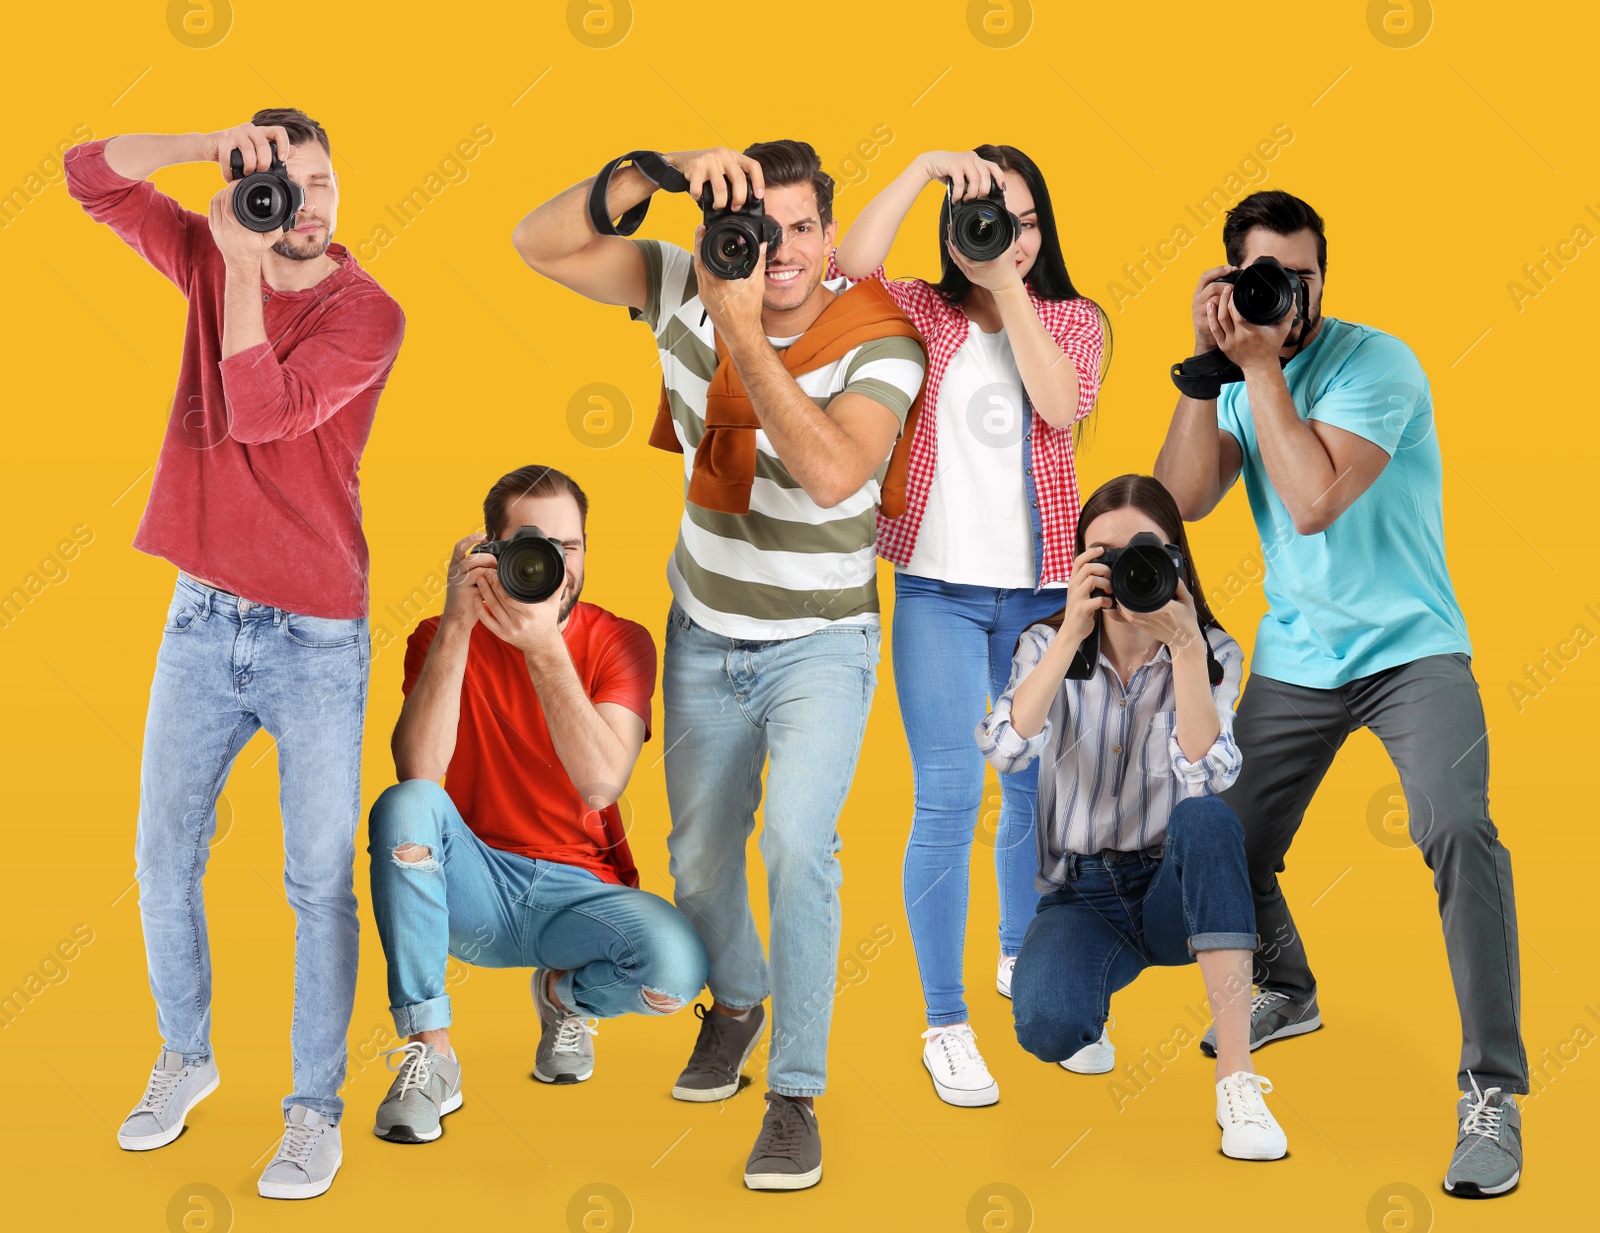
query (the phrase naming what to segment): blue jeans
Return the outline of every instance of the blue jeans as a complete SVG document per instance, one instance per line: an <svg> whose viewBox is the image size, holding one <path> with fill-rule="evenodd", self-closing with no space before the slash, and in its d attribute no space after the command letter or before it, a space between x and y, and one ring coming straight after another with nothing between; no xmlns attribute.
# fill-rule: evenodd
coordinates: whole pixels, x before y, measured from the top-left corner
<svg viewBox="0 0 1600 1233"><path fill-rule="evenodd" d="M388 964L388 992L396 1033L402 1036L450 1026L452 1009L444 986L448 954L479 967L560 969L555 991L561 1003L589 1017L606 1018L628 1013L664 1014L681 1008L704 987L707 965L704 946L680 913L656 894L605 881L583 868L523 856L487 845L471 831L441 784L420 778L391 786L376 801L370 814L369 843L373 909ZM429 849L427 858L403 863L392 853L412 843Z"/></svg>
<svg viewBox="0 0 1600 1233"><path fill-rule="evenodd" d="M361 808L361 755L370 652L367 620L308 617L253 603L179 575L153 678L143 747L136 854L139 901L150 979L165 1049L180 1052L189 1064L211 1057L211 966L201 883L216 826L215 803L237 754L259 728L276 740L285 854L284 891L295 914L295 987L291 1039L295 1091L283 1105L302 1104L334 1120L342 1114L347 1032L354 1001L359 931L353 883L354 839Z"/></svg>
<svg viewBox="0 0 1600 1233"><path fill-rule="evenodd" d="M892 645L893 669L914 777L914 814L903 866L903 894L923 988L929 1026L943 1026L968 1020L962 977L972 843L982 801L985 765L972 734L990 699L999 697L1007 685L1018 637L1025 628L1061 610L1066 592L1005 589L950 583L897 572ZM1000 776L1001 807L993 845L999 897L999 943L1002 954L1017 955L1040 896L1033 885L1038 865L1034 835L1038 761L1023 770Z"/></svg>
<svg viewBox="0 0 1600 1233"><path fill-rule="evenodd" d="M826 1085L826 1051L836 980L841 923L838 819L851 785L875 686L881 632L878 626L840 624L788 640L733 640L704 629L673 603L667 621L663 670L665 774L672 819L668 845L677 903L704 941L710 957L709 988L715 1000L735 1010L756 1006L771 993L773 1031L768 1069L769 1089L788 1096L820 1096ZM750 908L744 852L762 796L762 770L770 755L760 848L767 872L771 949L770 969Z"/></svg>
<svg viewBox="0 0 1600 1233"><path fill-rule="evenodd" d="M1109 1014L1111 994L1131 983L1146 967L1188 965L1198 951L1213 949L1255 950L1258 942L1240 820L1219 796L1182 798L1171 814L1164 848L1069 857L1067 883L1042 897L1018 958L1011 988L1017 1038L1025 1049L1046 1061L1062 1061L1099 1038Z"/></svg>

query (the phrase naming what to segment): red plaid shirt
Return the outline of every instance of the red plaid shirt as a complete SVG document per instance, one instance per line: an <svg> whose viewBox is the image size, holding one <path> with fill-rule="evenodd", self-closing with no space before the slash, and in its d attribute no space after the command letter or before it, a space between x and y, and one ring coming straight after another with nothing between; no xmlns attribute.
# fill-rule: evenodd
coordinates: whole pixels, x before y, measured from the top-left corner
<svg viewBox="0 0 1600 1233"><path fill-rule="evenodd" d="M924 401L911 442L905 512L896 520L877 516L877 550L886 560L904 567L911 558L936 470L936 421L938 394L947 365L967 339L970 321L958 306L947 303L932 284L920 279L887 280L882 265L870 276L885 282L894 301L922 334L928 355ZM1029 435L1043 549L1036 586L1069 579L1081 505L1074 459L1072 427L1054 428L1033 409ZM1091 299L1046 300L1029 289L1029 299L1051 337L1072 362L1081 388L1074 424L1093 411L1100 383L1103 342L1101 315ZM839 275L830 256L828 278Z"/></svg>

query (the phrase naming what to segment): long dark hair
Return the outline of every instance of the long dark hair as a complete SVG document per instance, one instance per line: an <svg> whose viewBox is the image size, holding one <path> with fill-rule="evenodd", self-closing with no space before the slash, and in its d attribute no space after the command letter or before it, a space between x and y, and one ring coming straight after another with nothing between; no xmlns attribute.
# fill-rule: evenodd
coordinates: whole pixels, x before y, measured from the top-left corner
<svg viewBox="0 0 1600 1233"><path fill-rule="evenodd" d="M1222 628L1212 613L1200 584L1180 512L1173 497L1160 481L1149 475L1128 473L1101 484L1083 504L1078 520L1074 560L1086 550L1086 529L1102 514L1130 507L1137 509L1152 519L1160 528L1164 542L1175 545L1181 550L1184 560L1183 580L1195 604L1198 625L1203 636L1209 627ZM1066 612L1064 607L1041 623L1059 632Z"/></svg>
<svg viewBox="0 0 1600 1233"><path fill-rule="evenodd" d="M1040 233L1040 248L1024 282L1041 299L1061 301L1086 298L1075 287L1066 266L1049 191L1036 162L1014 146L985 144L976 147L973 153L1024 179L1034 200L1035 223ZM934 288L948 304L960 305L973 288L971 282L951 258L947 247L950 225L948 194L941 204L939 220L939 250L942 273ZM1101 324L1103 344L1097 390L1102 384L1110 363L1113 336L1108 315L1100 305L1091 299ZM1087 418L1075 424L1075 443L1080 444Z"/></svg>

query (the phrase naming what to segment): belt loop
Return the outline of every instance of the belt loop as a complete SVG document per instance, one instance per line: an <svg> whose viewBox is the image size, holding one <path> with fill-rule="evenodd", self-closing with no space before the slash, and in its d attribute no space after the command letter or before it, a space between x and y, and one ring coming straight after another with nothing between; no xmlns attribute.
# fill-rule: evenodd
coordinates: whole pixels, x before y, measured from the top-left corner
<svg viewBox="0 0 1600 1233"><path fill-rule="evenodd" d="M1075 852L1067 853L1067 864L1066 873L1069 881L1076 881L1079 873L1079 854Z"/></svg>

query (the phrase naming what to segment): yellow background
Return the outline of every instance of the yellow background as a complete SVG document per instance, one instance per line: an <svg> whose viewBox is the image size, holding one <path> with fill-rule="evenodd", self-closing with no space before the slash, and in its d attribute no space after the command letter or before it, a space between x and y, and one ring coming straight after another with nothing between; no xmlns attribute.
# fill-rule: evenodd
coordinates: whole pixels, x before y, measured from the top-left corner
<svg viewBox="0 0 1600 1233"><path fill-rule="evenodd" d="M1600 585L1594 581L1592 363L1600 250L1584 241L1534 296L1507 286L1583 226L1600 235L1591 6L1440 5L1396 12L1386 26L1361 0L1316 5L1024 5L975 26L963 0L874 5L673 4L644 0L592 19L593 31L557 4L236 4L179 38L162 2L20 5L8 9L0 191L25 187L0 233L5 294L5 483L0 485L0 590L53 576L0 635L5 842L0 994L42 972L43 992L0 1032L7 1066L0 1137L8 1228L470 1230L1558 1229L1591 1226L1600 980L1594 963L1594 714ZM1220 224L1201 227L1184 207L1222 186L1231 200L1256 183L1308 198L1329 221L1328 311L1405 339L1429 373L1444 461L1450 562L1492 731L1492 812L1515 861L1522 932L1525 1037L1539 1095L1525 1104L1529 1167L1515 1196L1468 1205L1439 1189L1452 1143L1458 1030L1430 878L1415 850L1383 841L1403 821L1394 772L1378 742L1356 736L1344 748L1306 818L1285 881L1321 981L1325 1031L1257 1055L1292 1147L1287 1161L1251 1166L1221 1158L1209 1062L1181 1044L1200 1029L1198 972L1150 972L1115 1001L1119 1073L1074 1077L1022 1054L994 991L995 899L989 847L977 845L968 949L968 991L982 1048L1004 1092L996 1107L961 1111L935 1099L919 1059L922 1008L900 892L911 778L886 653L860 771L842 821L845 953L824 1102L826 1177L798 1195L749 1194L739 1173L759 1122L761 1082L724 1106L685 1106L667 1095L693 1040L694 1020L607 1021L590 1082L553 1090L529 1079L537 1031L524 973L456 971L457 1042L470 1086L442 1140L402 1151L368 1133L389 1077L373 1051L390 1043L381 955L359 870L364 960L351 1034L344 1169L326 1198L271 1204L254 1193L288 1087L292 917L282 894L275 758L263 733L242 753L206 884L215 957L215 1044L225 1081L176 1144L146 1155L115 1148L115 1125L137 1098L157 1046L131 862L147 690L174 570L128 547L148 490L180 356L183 300L109 232L80 212L48 160L81 124L93 133L212 130L295 104L329 127L341 180L339 237L405 307L409 331L364 458L374 624L397 636L416 621L391 615L472 528L487 485L527 462L554 463L579 477L594 501L587 597L660 631L680 463L644 445L659 373L646 331L533 275L508 238L518 217L615 154L802 136L838 178L845 222L919 151L1010 142L1044 167L1080 288L1111 310L1116 352L1089 448L1079 457L1084 492L1119 472L1149 469L1175 401L1166 366L1189 349L1188 301L1200 270L1221 261ZM1242 492L1190 533L1207 590L1260 553ZM649 745L627 794L646 886L667 894L659 741ZM401 699L399 642L373 660L364 799L392 780L387 739ZM422 183L478 125L494 137L386 247L384 209ZM890 269L934 273L934 193L926 193L897 243ZM1184 223L1195 236L1134 298L1107 286ZM1247 651L1264 604L1258 584L1217 604ZM157 181L202 209L218 185L213 169L162 172ZM696 220L683 200L654 206L644 233L684 241ZM1144 1089L1118 1105L1109 1081L1149 1050ZM575 432L574 396L594 382L618 387ZM1225 190L1254 146L1282 124L1294 134ZM64 572L47 561L76 526L93 533ZM45 960L77 928L93 934L63 971ZM1555 654L1544 685L1519 698L1526 666Z"/></svg>

